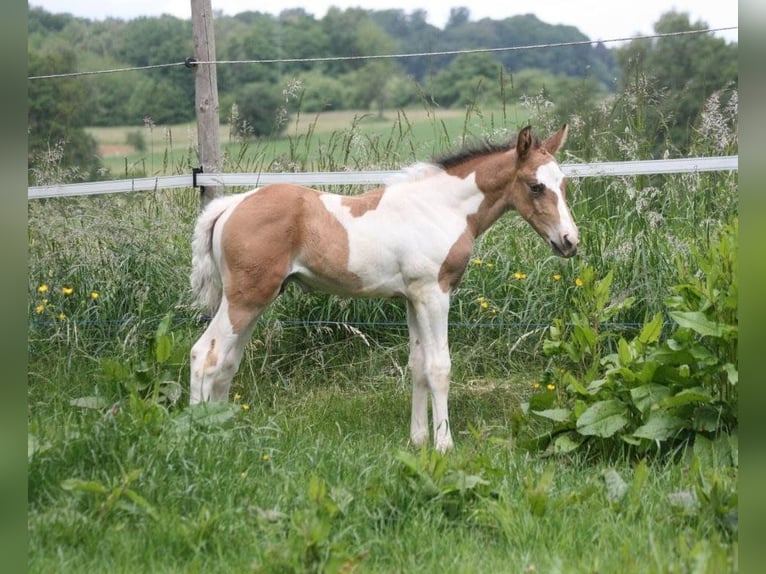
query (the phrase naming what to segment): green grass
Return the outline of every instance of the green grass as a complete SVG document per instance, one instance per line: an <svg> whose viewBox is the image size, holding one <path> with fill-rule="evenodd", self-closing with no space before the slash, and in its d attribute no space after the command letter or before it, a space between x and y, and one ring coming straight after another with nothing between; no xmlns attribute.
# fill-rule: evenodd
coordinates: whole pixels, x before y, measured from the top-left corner
<svg viewBox="0 0 766 574"><path fill-rule="evenodd" d="M124 400L117 415L68 407L64 397L40 396L30 402L32 427L41 446L29 462L29 571L132 572L332 571L343 564L360 572L441 571L604 571L683 572L698 566L702 572L724 572L733 569L733 547L706 512L690 516L668 509L669 495L694 489L694 476L687 462L650 463L646 480L622 500L613 500L602 475L612 468L630 485L638 468L626 460L595 464L584 459L548 460L524 455L515 445L510 430L520 391L530 380L506 381L480 388L458 383L453 390L453 425L460 429L458 450L444 458L430 451L412 452L406 447L409 389L397 378L354 386L296 384L292 389L266 382L240 400L227 420L186 427L182 410L165 411ZM105 494L62 487L74 479L104 485ZM118 491L127 486L142 502Z"/></svg>
<svg viewBox="0 0 766 574"><path fill-rule="evenodd" d="M613 272L613 303L635 296L633 308L613 318L625 333L657 312L691 265L690 246L701 248L737 214L737 174L720 173L571 180L568 186L569 203L581 232L581 253L573 260L557 259L519 216L507 214L476 244L475 257L452 301L450 334L453 369L450 416L458 449L445 456L408 447L410 390L403 305L398 301L352 300L288 289L260 321L233 386L235 406L205 414L188 410L188 350L203 329L188 297L189 240L199 203L196 190L34 201L29 203L29 373L28 396L30 447L28 478L29 570L33 572L238 572L242 571L475 572L725 572L737 570L737 535L729 510L736 493L737 461L701 465L698 451L667 452L644 463L626 456L604 457L594 452L555 458L527 452L519 442L525 428L520 406L553 363L541 351L548 324L569 316L579 290L575 282L586 265L600 277ZM227 150L227 170L394 168L458 144L464 135L493 135L522 126L522 109L506 116L453 113L433 118L410 111L382 122L365 118L301 118L307 130L290 128L278 142L257 142ZM190 171L186 127L172 127L172 139L155 126L153 149L128 159L129 174ZM157 328L171 310L170 355L157 358ZM102 145L120 145L125 130L92 130ZM615 147L606 117L601 140L589 142L595 150ZM554 128L549 118L536 116L531 121L542 134ZM177 404L157 403L165 391L181 388ZM582 148L576 126L571 136L574 150ZM126 162L117 157L113 177Z"/></svg>

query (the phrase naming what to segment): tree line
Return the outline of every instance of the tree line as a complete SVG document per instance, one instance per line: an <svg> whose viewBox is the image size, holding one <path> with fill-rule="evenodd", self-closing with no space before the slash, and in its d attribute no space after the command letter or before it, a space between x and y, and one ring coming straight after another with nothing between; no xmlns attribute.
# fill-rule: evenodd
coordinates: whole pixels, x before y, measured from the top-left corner
<svg viewBox="0 0 766 574"><path fill-rule="evenodd" d="M235 108L243 135L276 135L281 127L279 110L289 113L291 105L305 112L346 109L377 110L408 107L424 101L446 108L479 105L490 108L526 95L544 94L563 115L615 92L636 74L643 74L678 97L659 102L656 121L665 123L666 133L681 139L709 94L737 81L737 46L706 34L645 41L637 40L615 49L600 43L530 50L512 50L406 58L358 59L362 56L502 48L537 44L588 41L576 27L546 24L531 14L503 19L471 20L469 8L453 8L444 30L427 24L425 11L345 9L331 8L323 18L316 18L302 9L288 9L276 16L253 11L230 16L215 14L216 54L219 60L294 60L287 62L227 64L217 68L223 122ZM145 119L161 125L194 120L194 73L182 65L155 69L29 82L29 157L66 139L68 155L87 172L98 164L83 126L142 125ZM28 71L30 76L176 63L193 54L191 21L169 16L94 21L30 7L28 21ZM690 22L687 14L668 12L654 25L657 32L705 29L705 22ZM319 56L350 58L319 62L300 61Z"/></svg>

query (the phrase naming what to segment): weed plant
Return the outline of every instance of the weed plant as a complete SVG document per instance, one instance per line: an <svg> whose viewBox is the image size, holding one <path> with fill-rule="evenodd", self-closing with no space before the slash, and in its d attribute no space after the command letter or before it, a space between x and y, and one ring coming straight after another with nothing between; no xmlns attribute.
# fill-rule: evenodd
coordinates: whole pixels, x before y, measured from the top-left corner
<svg viewBox="0 0 766 574"><path fill-rule="evenodd" d="M616 310L600 328L605 332L600 357L619 352L619 340L632 341L658 313L667 324L669 296L692 297L678 285L703 285L711 271L699 267L697 255L719 247L721 233L737 216L737 173L573 179L567 186L568 201L581 233L581 251L574 260L557 259L521 218L509 213L482 237L451 307L450 334L453 365L452 417L459 449L447 456L405 449L409 401L405 310L398 301L352 300L288 289L260 320L233 386L233 404L188 409L188 351L205 322L190 306L188 283L190 238L199 203L195 189L97 197L38 200L29 203L29 571L260 571L563 571L736 572L736 444L707 434L694 445L642 463L624 453L602 459L577 451L552 459L522 451L519 440L528 427L519 407L545 385L562 394L563 381L545 378L562 360L543 353L553 323L567 324L588 283L611 278L606 306ZM277 143L232 141L225 153L227 171L387 169L424 159L480 135L503 140L529 120L540 135L558 128L555 108L539 97L520 102L515 113L485 114L473 105L457 125L431 119L423 125L401 110L387 129L369 133L361 120L332 133L294 131ZM572 116L564 161L643 159L647 145L628 93ZM697 127L695 153L709 156L736 152L736 96L723 107L713 97ZM188 173L194 155L177 156L166 148L162 168ZM723 377L736 359L721 339ZM55 176L55 163L35 169ZM736 310L729 309L725 321L736 321Z"/></svg>

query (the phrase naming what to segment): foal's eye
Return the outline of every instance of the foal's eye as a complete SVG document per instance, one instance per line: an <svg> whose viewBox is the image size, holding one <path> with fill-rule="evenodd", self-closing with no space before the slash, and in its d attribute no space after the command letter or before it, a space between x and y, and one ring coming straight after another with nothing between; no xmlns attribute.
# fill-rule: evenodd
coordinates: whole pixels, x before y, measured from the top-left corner
<svg viewBox="0 0 766 574"><path fill-rule="evenodd" d="M545 189L545 185L542 183L532 183L534 184L530 184L530 188L533 193L533 194L538 195L542 194Z"/></svg>

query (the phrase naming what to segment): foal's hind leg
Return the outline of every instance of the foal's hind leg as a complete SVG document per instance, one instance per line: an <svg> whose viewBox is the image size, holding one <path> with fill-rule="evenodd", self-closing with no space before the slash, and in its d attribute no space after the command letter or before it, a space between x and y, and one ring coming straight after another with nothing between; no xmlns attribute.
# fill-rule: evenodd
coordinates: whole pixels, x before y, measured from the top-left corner
<svg viewBox="0 0 766 574"><path fill-rule="evenodd" d="M203 334L191 349L191 365L190 404L206 401L223 401L227 400L232 380L239 367L245 347L252 333L255 322L262 309L249 310L250 317L245 326L237 331L231 323L228 302L225 296L216 314Z"/></svg>

